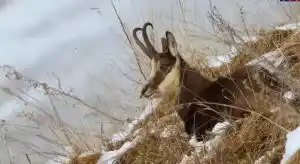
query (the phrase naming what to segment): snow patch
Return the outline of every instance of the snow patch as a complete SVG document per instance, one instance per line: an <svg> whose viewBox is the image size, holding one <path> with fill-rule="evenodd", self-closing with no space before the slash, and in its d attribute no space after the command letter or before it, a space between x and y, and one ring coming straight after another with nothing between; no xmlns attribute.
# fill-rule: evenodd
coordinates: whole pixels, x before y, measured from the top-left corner
<svg viewBox="0 0 300 164"><path fill-rule="evenodd" d="M285 56L281 54L278 50L274 50L276 51L273 51L266 53L260 57L257 58L247 63L246 65L257 65L261 66L266 69L270 71L270 72L274 72L274 67L278 67L284 60Z"/></svg>
<svg viewBox="0 0 300 164"><path fill-rule="evenodd" d="M208 66L213 68L214 67L219 67L223 64L228 63L232 60L233 57L237 55L237 53L235 52L228 52L222 55L215 56L211 55L212 56L207 56L207 60L209 64Z"/></svg>
<svg viewBox="0 0 300 164"><path fill-rule="evenodd" d="M201 152L205 151L210 152L221 142L221 139L223 135L227 130L230 125L232 125L227 121L225 121L221 123L217 123L214 127L212 131L216 136L209 140L205 142L201 141L199 142L197 141L195 136L193 136L189 142L195 149L195 152L203 154Z"/></svg>
<svg viewBox="0 0 300 164"><path fill-rule="evenodd" d="M281 164L285 164L289 159L290 158L296 153L299 148L300 150L300 144L299 140L300 136L300 127L297 127L296 129L292 131L287 134L287 140L285 146L285 152L281 161Z"/></svg>
<svg viewBox="0 0 300 164"><path fill-rule="evenodd" d="M292 30L299 29L300 27L300 21L299 23L295 23L287 24L280 26L274 28L277 30Z"/></svg>
<svg viewBox="0 0 300 164"><path fill-rule="evenodd" d="M85 152L79 155L78 158L83 158L95 155L96 154L98 153L96 152L90 151L92 152Z"/></svg>
<svg viewBox="0 0 300 164"><path fill-rule="evenodd" d="M140 142L141 138L142 137L136 137L132 142L128 142L124 143L122 147L120 149L112 151L102 151L102 153L99 160L98 160L97 164L112 164L119 159L129 150L133 148Z"/></svg>
<svg viewBox="0 0 300 164"><path fill-rule="evenodd" d="M112 136L111 142L116 142L125 140L129 135L133 134L134 137L135 135L135 139L131 142L125 142L121 148L117 150L109 151L102 151L101 157L100 158L97 163L98 164L112 164L119 159L129 150L133 148L140 142L142 138L143 137L139 135L140 130L142 129L138 129L134 131L134 129L140 122L144 120L150 115L154 112L157 106L161 101L160 97L155 99L151 99L144 109L144 110L140 116L130 123L126 124L126 129L117 133Z"/></svg>
<svg viewBox="0 0 300 164"><path fill-rule="evenodd" d="M135 119L130 123L127 124L127 128L123 131L121 131L113 135L111 140L113 141L111 142L116 142L124 140L133 132L135 126L140 123L140 122L144 120L155 111L156 107L159 103L162 100L158 98L156 99L152 99L146 106L143 112L139 117Z"/></svg>
<svg viewBox="0 0 300 164"><path fill-rule="evenodd" d="M213 133L221 135L225 133L229 126L231 126L231 124L227 121L223 121L225 122L217 123L212 130Z"/></svg>
<svg viewBox="0 0 300 164"><path fill-rule="evenodd" d="M294 100L295 96L295 93L291 91L289 91L285 92L285 94L283 96L284 99L288 102L292 100Z"/></svg>
<svg viewBox="0 0 300 164"><path fill-rule="evenodd" d="M246 65L258 65L263 67L267 69L272 72L274 72L274 67L278 67L284 60L285 56L280 53L280 50L276 50L264 54L261 56L247 63ZM235 46L231 46L230 49L230 51L222 55L214 56L210 56L207 58L209 65L209 67L220 67L222 64L229 63L231 62L232 58L238 55L237 50ZM243 40L246 42L252 41L256 41L258 37L252 36L249 37L243 37Z"/></svg>

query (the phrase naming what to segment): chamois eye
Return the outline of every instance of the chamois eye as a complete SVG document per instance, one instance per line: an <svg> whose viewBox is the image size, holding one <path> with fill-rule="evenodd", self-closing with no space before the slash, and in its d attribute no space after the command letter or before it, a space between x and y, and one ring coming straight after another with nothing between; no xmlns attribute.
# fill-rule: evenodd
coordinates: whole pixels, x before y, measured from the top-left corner
<svg viewBox="0 0 300 164"><path fill-rule="evenodd" d="M170 66L168 65L161 64L160 67L162 69L168 68Z"/></svg>

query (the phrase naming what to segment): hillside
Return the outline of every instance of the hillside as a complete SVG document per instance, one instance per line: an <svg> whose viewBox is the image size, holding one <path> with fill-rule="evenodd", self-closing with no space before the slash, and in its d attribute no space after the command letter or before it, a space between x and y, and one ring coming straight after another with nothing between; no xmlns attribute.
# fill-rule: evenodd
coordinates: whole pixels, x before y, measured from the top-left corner
<svg viewBox="0 0 300 164"><path fill-rule="evenodd" d="M300 63L293 63L293 67L286 67L285 60L279 55L283 55L287 58L294 57L299 55L300 49L300 34L298 28L299 24L281 26L271 30L262 30L251 40L246 40L235 42L235 50L229 53L234 57L228 63L232 71L238 66L249 64L257 64L262 65L274 72L278 74L279 78L293 90L282 96L282 101L276 101L271 97L264 95L257 95L258 104L251 104L256 109L248 116L233 122L225 122L217 124L212 132L216 135L210 137L204 142L198 142L193 138L189 140L183 129L183 123L175 111L175 100L174 93L163 99L156 99L149 101L142 114L136 120L130 121L125 125L125 130L115 134L111 140L106 140L103 145L102 152L94 152L96 151L84 152L80 151L73 153L71 159L67 159L68 163L84 164L88 163L92 164L97 162L101 164L119 163L126 164L155 163L172 164L176 163L181 164L196 164L200 163L207 164L220 164L218 163L231 164L251 163L260 164L273 164L280 163L283 157L288 164L299 163L299 150L292 148L291 143L296 145L295 140L290 138L286 147L287 134L295 134L289 132L293 131L299 125L300 117L299 111L300 105L297 100L298 85L299 73L298 68ZM199 69L209 73L215 77L224 74L224 67L213 66ZM275 67L268 67L270 64Z"/></svg>
<svg viewBox="0 0 300 164"><path fill-rule="evenodd" d="M279 2L278 0L258 1L241 0L237 1L195 1L153 0L149 1L131 0L65 0L61 1L49 0L42 1L36 0L1 0L0 5L0 42L1 94L0 123L0 164L39 164L43 163L56 164L70 164L153 163L264 163L282 163L287 160L291 163L298 163L299 159L299 88L299 25L300 3ZM150 41L157 50L161 50L160 40L167 30L173 33L177 41L181 57L201 79L187 81L197 85L191 91L196 93L197 88L209 86L209 82L228 77L238 69L251 66L263 68L267 71L255 72L254 83L263 84L261 92L252 96L247 92L237 92L242 101L252 101L241 109L249 114L244 118L237 120L226 112L220 112L219 123L207 135L203 142L197 142L195 138L187 135L185 131L193 131L194 123L189 124L189 130L185 129L187 122L180 119L181 114L174 111L180 107L175 100L178 89L179 80L174 76L176 81L170 85L156 99L139 98L142 89L150 78L150 61L146 54L150 55L141 48L133 37L133 29L149 21L155 26L147 29ZM215 93L224 90L214 87L201 91L201 98L208 96L209 101L223 100L228 97ZM234 109L234 105L226 106L227 100L216 105L208 106L213 111L219 112L219 105ZM189 97L187 103L201 105L204 101ZM169 70L174 66L168 62L156 68ZM197 118L197 122L206 127L208 117ZM244 80L237 81L242 89L250 86L241 84ZM265 95L269 91L275 94ZM278 83L283 87L276 87Z"/></svg>

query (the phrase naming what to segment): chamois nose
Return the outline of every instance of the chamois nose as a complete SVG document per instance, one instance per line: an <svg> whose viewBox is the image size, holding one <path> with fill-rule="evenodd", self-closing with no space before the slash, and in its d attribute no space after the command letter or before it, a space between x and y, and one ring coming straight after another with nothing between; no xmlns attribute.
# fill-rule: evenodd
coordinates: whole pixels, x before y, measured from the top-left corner
<svg viewBox="0 0 300 164"><path fill-rule="evenodd" d="M140 98L149 98L150 96L150 95L143 93L141 93L140 96Z"/></svg>
<svg viewBox="0 0 300 164"><path fill-rule="evenodd" d="M147 84L145 84L142 88L140 95L140 98L144 97L147 98L147 94L146 94L148 90L150 85L149 84L148 82Z"/></svg>
<svg viewBox="0 0 300 164"><path fill-rule="evenodd" d="M154 93L147 90L148 91L146 91L140 95L142 96L140 97L150 98L153 94Z"/></svg>

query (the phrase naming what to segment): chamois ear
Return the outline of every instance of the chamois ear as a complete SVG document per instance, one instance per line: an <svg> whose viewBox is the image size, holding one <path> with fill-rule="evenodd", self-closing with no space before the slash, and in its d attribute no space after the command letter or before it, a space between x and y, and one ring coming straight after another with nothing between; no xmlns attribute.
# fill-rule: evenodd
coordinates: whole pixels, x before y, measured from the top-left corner
<svg viewBox="0 0 300 164"><path fill-rule="evenodd" d="M161 38L162 48L162 52L164 52L168 51L168 42L166 38L164 37Z"/></svg>
<svg viewBox="0 0 300 164"><path fill-rule="evenodd" d="M175 57L179 56L178 55L177 44L176 40L174 36L171 32L167 31L166 32L165 34L167 39L168 45L169 50L171 54Z"/></svg>

